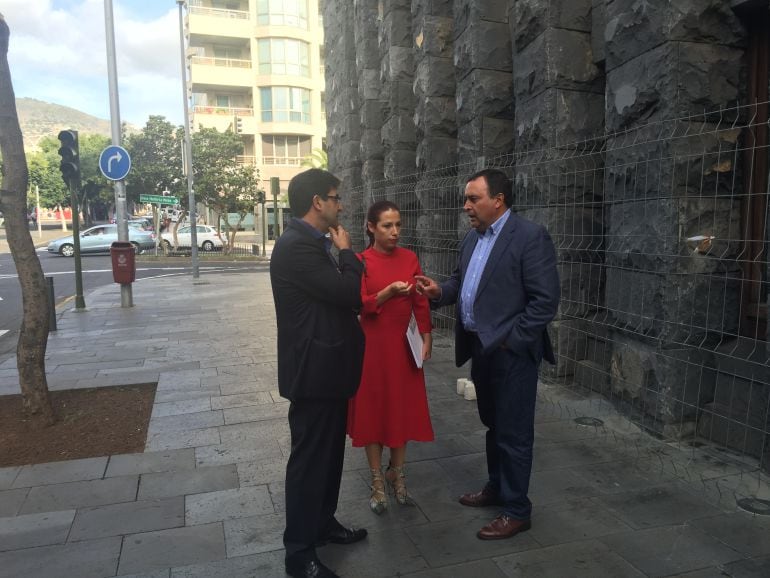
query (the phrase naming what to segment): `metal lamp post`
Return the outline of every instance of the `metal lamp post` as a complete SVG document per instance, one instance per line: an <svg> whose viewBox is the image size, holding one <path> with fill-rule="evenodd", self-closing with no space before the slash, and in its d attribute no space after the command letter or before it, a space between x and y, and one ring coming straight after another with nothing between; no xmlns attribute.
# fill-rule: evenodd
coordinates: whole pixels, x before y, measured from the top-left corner
<svg viewBox="0 0 770 578"><path fill-rule="evenodd" d="M197 236L197 226L196 209L193 185L192 143L191 138L189 103L187 92L186 58L183 13L183 8L186 4L186 0L176 0L179 8L179 21L181 65L182 88L184 108L184 127L185 133L184 154L185 158L184 169L187 177L191 243L191 259L194 279L199 278L199 270Z"/></svg>
<svg viewBox="0 0 770 578"><path fill-rule="evenodd" d="M118 88L116 58L113 13L112 0L105 0L105 24L107 44L108 73L112 144L119 147L121 140L121 127ZM118 241L129 242L129 236L127 218L127 208L125 182L121 180L115 180L114 188ZM121 307L133 307L132 286L128 284L121 284Z"/></svg>

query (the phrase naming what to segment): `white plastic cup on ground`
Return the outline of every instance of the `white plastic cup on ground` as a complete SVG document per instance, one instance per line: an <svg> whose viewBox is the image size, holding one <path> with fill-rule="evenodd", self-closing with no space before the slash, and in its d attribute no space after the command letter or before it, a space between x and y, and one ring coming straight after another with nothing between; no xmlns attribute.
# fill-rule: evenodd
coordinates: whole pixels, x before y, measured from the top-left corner
<svg viewBox="0 0 770 578"><path fill-rule="evenodd" d="M465 388L464 395L464 400L476 400L476 394L475 385L469 381Z"/></svg>
<svg viewBox="0 0 770 578"><path fill-rule="evenodd" d="M458 395L464 395L466 387L470 382L468 379L464 378L461 378L457 379L456 387L456 391Z"/></svg>

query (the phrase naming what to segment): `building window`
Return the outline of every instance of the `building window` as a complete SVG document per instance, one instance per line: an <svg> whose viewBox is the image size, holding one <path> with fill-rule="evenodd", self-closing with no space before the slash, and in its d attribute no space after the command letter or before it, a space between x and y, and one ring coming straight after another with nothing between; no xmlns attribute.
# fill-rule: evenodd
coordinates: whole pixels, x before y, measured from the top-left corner
<svg viewBox="0 0 770 578"><path fill-rule="evenodd" d="M308 25L307 14L307 0L258 0L258 25L278 25L298 27L307 29Z"/></svg>
<svg viewBox="0 0 770 578"><path fill-rule="evenodd" d="M242 52L240 47L226 46L214 46L213 51L215 59L237 60L242 58Z"/></svg>
<svg viewBox="0 0 770 578"><path fill-rule="evenodd" d="M293 122L310 123L310 90L291 87L260 87L261 117L262 122Z"/></svg>
<svg viewBox="0 0 770 578"><path fill-rule="evenodd" d="M300 165L303 159L311 153L311 137L307 136L283 135L262 135L262 142L263 163L267 165Z"/></svg>
<svg viewBox="0 0 770 578"><path fill-rule="evenodd" d="M231 105L230 96L228 95L216 95L216 106L219 107L224 107L229 108Z"/></svg>
<svg viewBox="0 0 770 578"><path fill-rule="evenodd" d="M259 74L266 74L291 75L309 77L309 45L303 41L281 38L266 38L258 40L259 64Z"/></svg>

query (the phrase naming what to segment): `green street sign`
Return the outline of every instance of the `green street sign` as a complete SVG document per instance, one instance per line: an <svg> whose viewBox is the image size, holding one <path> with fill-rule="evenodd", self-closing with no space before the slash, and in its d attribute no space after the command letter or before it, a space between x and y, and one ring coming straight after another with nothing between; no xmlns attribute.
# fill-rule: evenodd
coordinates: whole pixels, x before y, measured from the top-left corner
<svg viewBox="0 0 770 578"><path fill-rule="evenodd" d="M155 203L163 205L179 205L179 199L175 197L170 196L156 195L140 194L140 203Z"/></svg>

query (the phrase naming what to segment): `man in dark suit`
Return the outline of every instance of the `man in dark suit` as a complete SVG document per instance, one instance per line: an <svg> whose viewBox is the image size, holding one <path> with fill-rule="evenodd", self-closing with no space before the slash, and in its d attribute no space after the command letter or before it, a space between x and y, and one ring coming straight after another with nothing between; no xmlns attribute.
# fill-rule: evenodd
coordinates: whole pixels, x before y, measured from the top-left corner
<svg viewBox="0 0 770 578"><path fill-rule="evenodd" d="M471 176L466 183L464 209L474 230L467 234L461 244L458 266L449 279L439 285L428 277L417 277L417 290L431 299L433 308L457 303L456 342L456 363L458 367L471 358L471 376L476 388L478 410L482 423L487 427L486 442L488 482L480 492L461 495L459 502L465 506L478 507L495 505L501 507L501 514L477 533L478 538L485 540L509 538L530 528L531 504L527 496L531 470L538 367L543 358L554 364L554 354L546 328L557 312L560 290L554 246L545 228L518 216L509 210L512 203L512 183L501 170L486 169Z"/></svg>
<svg viewBox="0 0 770 578"><path fill-rule="evenodd" d="M357 319L363 267L352 250L349 235L337 221L342 205L337 191L340 181L329 172L319 169L310 169L294 177L288 186L289 204L295 216L275 245L270 264L271 282L277 317L278 381L280 394L291 401L288 417L291 433L291 451L286 472L286 527L284 535L286 573L296 577L333 577L337 575L321 563L314 548L327 542L348 544L366 538L366 530L344 528L335 517L343 464L348 401L358 388L363 362L364 336ZM339 262L329 253L332 245L339 249Z"/></svg>

